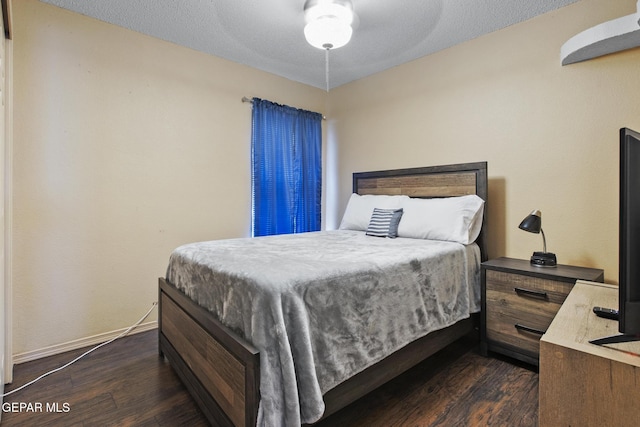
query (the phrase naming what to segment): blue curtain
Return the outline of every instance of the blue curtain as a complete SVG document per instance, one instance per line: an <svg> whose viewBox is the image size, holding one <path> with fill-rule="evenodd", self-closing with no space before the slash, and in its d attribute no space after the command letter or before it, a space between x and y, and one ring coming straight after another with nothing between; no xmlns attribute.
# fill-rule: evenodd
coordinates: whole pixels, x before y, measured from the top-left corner
<svg viewBox="0 0 640 427"><path fill-rule="evenodd" d="M315 231L320 230L321 220L321 184L322 180L321 141L321 114L277 104L257 98L253 98L252 115L252 236L258 236Z"/></svg>

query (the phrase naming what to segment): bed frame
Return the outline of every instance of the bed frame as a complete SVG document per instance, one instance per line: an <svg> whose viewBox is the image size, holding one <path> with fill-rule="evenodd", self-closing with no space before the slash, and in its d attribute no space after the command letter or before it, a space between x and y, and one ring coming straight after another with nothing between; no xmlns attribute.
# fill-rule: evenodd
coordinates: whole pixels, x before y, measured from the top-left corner
<svg viewBox="0 0 640 427"><path fill-rule="evenodd" d="M159 278L159 349L161 356L166 357L206 416L213 425L228 426L255 426L260 396L259 353L257 349L224 326L206 310L199 306L163 278ZM486 260L486 242L487 162L358 173L353 173L353 191L362 194L400 194L423 198L455 196L476 194L486 201L482 232L477 242L480 246L482 261ZM398 351L330 390L324 395L325 407L324 418L345 407L473 330L473 320L466 319L447 328L433 332Z"/></svg>

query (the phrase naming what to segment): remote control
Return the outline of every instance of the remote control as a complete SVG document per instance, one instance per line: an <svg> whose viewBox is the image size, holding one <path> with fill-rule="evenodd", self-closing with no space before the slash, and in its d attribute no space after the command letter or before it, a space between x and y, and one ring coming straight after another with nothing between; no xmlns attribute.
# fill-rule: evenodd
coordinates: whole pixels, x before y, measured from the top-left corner
<svg viewBox="0 0 640 427"><path fill-rule="evenodd" d="M605 318L614 320L618 320L619 318L618 310L611 309L609 308L597 307L593 307L593 311L597 316Z"/></svg>

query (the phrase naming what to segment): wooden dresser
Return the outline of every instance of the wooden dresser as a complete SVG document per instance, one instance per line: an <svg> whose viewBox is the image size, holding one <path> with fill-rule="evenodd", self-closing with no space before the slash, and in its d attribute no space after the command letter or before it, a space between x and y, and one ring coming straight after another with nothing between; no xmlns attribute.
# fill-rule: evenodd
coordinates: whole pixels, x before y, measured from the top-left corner
<svg viewBox="0 0 640 427"><path fill-rule="evenodd" d="M505 258L498 258L482 263L482 282L481 349L485 356L490 351L498 352L537 366L539 353L539 339L545 332L577 280L604 281L604 270L564 265L553 267L544 267L532 266L528 260Z"/></svg>
<svg viewBox="0 0 640 427"><path fill-rule="evenodd" d="M618 322L598 317L591 311L594 306L618 309L618 291L616 286L590 282L578 281L540 341L539 388L539 426L640 426L640 342L625 343L602 346L590 344L589 340L618 334Z"/></svg>

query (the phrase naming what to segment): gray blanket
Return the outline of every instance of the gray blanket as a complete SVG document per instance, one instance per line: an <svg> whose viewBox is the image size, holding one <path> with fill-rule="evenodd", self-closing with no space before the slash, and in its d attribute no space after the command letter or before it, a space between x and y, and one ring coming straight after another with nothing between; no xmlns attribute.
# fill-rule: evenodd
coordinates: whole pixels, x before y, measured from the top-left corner
<svg viewBox="0 0 640 427"><path fill-rule="evenodd" d="M323 393L395 351L430 332L450 325L479 310L480 256L476 245L465 246L457 243L411 239L390 239L367 236L362 232L341 230L323 232L195 243L179 247L172 253L167 272L167 279L199 304L209 310L226 325L260 350L261 375L260 384L261 400L258 418L259 426L296 426L317 421L324 412Z"/></svg>

